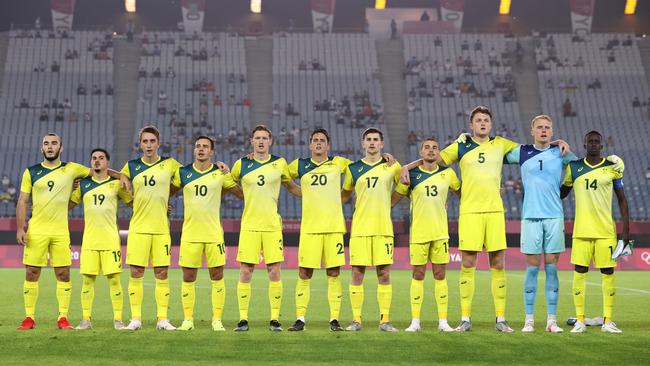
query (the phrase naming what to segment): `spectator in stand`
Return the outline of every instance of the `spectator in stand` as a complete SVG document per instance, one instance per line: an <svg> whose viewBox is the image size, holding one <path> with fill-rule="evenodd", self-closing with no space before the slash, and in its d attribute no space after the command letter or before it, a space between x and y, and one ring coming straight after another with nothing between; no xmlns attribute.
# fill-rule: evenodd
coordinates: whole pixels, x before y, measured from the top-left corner
<svg viewBox="0 0 650 366"><path fill-rule="evenodd" d="M105 91L106 95L113 95L114 91L112 85L110 84L108 84Z"/></svg>
<svg viewBox="0 0 650 366"><path fill-rule="evenodd" d="M49 119L49 115L47 110L42 110L40 115L39 117L39 121L42 122L47 122Z"/></svg>
<svg viewBox="0 0 650 366"><path fill-rule="evenodd" d="M26 98L22 98L19 104L19 107L22 108L28 108L30 107L29 103Z"/></svg>
<svg viewBox="0 0 650 366"><path fill-rule="evenodd" d="M481 39L477 39L474 44L474 50L477 51L482 51L482 44L480 40Z"/></svg>
<svg viewBox="0 0 650 366"><path fill-rule="evenodd" d="M564 117L574 117L578 114L573 110L572 104L569 98L566 98L562 106L563 114Z"/></svg>
<svg viewBox="0 0 650 366"><path fill-rule="evenodd" d="M138 77L141 78L145 78L147 77L147 73L145 68L144 66L140 66L139 68Z"/></svg>
<svg viewBox="0 0 650 366"><path fill-rule="evenodd" d="M72 111L69 116L69 122L78 122L78 114L74 111Z"/></svg>
<svg viewBox="0 0 650 366"><path fill-rule="evenodd" d="M162 76L161 71L159 67L156 67L153 72L152 75L153 78L161 78Z"/></svg>
<svg viewBox="0 0 650 366"><path fill-rule="evenodd" d="M62 105L64 109L68 109L72 108L72 105L69 99L70 98L64 98Z"/></svg>
<svg viewBox="0 0 650 366"><path fill-rule="evenodd" d="M613 50L610 50L608 53L607 60L608 58L608 63L614 63L616 61L615 54Z"/></svg>
<svg viewBox="0 0 650 366"><path fill-rule="evenodd" d="M246 81L247 81L245 76L244 74L240 74L239 77L239 82L242 83L246 83Z"/></svg>
<svg viewBox="0 0 650 366"><path fill-rule="evenodd" d="M55 117L55 122L63 122L65 119L64 111L61 109L59 109L56 114Z"/></svg>
<svg viewBox="0 0 650 366"><path fill-rule="evenodd" d="M94 84L93 83L92 90L92 95L101 95L102 93L102 92L98 85Z"/></svg>
<svg viewBox="0 0 650 366"><path fill-rule="evenodd" d="M166 77L169 78L175 78L175 73L172 67L170 66L168 66L166 72Z"/></svg>
<svg viewBox="0 0 650 366"><path fill-rule="evenodd" d="M641 105L640 101L638 97L634 97L633 101L632 102L632 107L634 108L641 107Z"/></svg>
<svg viewBox="0 0 650 366"><path fill-rule="evenodd" d="M77 89L77 95L85 95L87 94L86 87L81 83L79 83Z"/></svg>
<svg viewBox="0 0 650 366"><path fill-rule="evenodd" d="M646 180L650 180L650 167L648 167L645 173L645 176Z"/></svg>
<svg viewBox="0 0 650 366"><path fill-rule="evenodd" d="M52 73L53 72L59 72L60 70L60 65L57 61L53 61L50 67Z"/></svg>
<svg viewBox="0 0 650 366"><path fill-rule="evenodd" d="M276 103L276 104L273 105L272 115L275 116L280 116L280 105Z"/></svg>
<svg viewBox="0 0 650 366"><path fill-rule="evenodd" d="M213 105L216 106L221 106L223 102L222 101L219 95L215 95L214 99L213 100Z"/></svg>
<svg viewBox="0 0 650 366"><path fill-rule="evenodd" d="M167 100L167 95L165 91L164 90L160 90L158 94L158 99L159 101L163 101Z"/></svg>
<svg viewBox="0 0 650 366"><path fill-rule="evenodd" d="M246 95L245 94L242 100L242 105L244 106L249 107L251 103L249 97Z"/></svg>
<svg viewBox="0 0 650 366"><path fill-rule="evenodd" d="M40 62L34 69L34 72L45 72L46 70L46 64L44 62Z"/></svg>
<svg viewBox="0 0 650 366"><path fill-rule="evenodd" d="M88 122L86 123L92 122L92 114L91 116L90 112L85 112L84 115L84 122Z"/></svg>

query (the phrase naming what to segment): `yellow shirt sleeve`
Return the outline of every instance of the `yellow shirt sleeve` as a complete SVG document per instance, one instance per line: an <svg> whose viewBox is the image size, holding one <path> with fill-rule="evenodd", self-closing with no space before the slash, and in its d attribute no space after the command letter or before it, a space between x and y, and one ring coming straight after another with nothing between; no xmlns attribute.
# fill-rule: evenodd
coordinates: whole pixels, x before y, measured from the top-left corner
<svg viewBox="0 0 650 366"><path fill-rule="evenodd" d="M133 196L121 188L118 191L118 198L123 202L126 204L127 204L133 201Z"/></svg>
<svg viewBox="0 0 650 366"><path fill-rule="evenodd" d="M566 166L565 171L565 175L563 183L564 186L571 187L573 186L573 182L571 174L571 166L570 164Z"/></svg>
<svg viewBox="0 0 650 366"><path fill-rule="evenodd" d="M180 168L177 168L175 172L172 176L171 180L171 184L175 187L180 188L181 184L180 177L180 171L179 173Z"/></svg>
<svg viewBox="0 0 650 366"><path fill-rule="evenodd" d="M21 189L20 187L21 192L28 193L26 194L31 194L32 190L32 187L31 176L28 169L26 169L23 174L22 180L21 183Z"/></svg>
<svg viewBox="0 0 650 366"><path fill-rule="evenodd" d="M409 194L410 187L400 182L398 182L396 186L395 191L399 194L403 196L405 196Z"/></svg>
<svg viewBox="0 0 650 366"><path fill-rule="evenodd" d="M290 175L292 179L294 179L298 178L298 165L299 161L300 160L296 159L290 163L288 168L289 172L289 176Z"/></svg>
<svg viewBox="0 0 650 366"><path fill-rule="evenodd" d="M501 138L502 144L504 147L504 154L506 154L513 150L519 146L519 144L511 140L503 138Z"/></svg>
<svg viewBox="0 0 650 366"><path fill-rule="evenodd" d="M128 165L128 161L123 167L120 172L120 173L124 174L127 178L131 179L129 170Z"/></svg>
<svg viewBox="0 0 650 366"><path fill-rule="evenodd" d="M352 162L352 161L348 159L343 157L338 156L334 158L335 162L340 169L341 174L344 174L347 168Z"/></svg>
<svg viewBox="0 0 650 366"><path fill-rule="evenodd" d="M445 165L450 165L456 163L458 160L458 143L455 142L448 146L440 152L440 155Z"/></svg>
<svg viewBox="0 0 650 366"><path fill-rule="evenodd" d="M292 178L289 171L288 165L285 159L283 158L281 158L281 167L282 171L281 182L284 183L291 181L292 181Z"/></svg>
<svg viewBox="0 0 650 366"><path fill-rule="evenodd" d="M461 188L461 183L453 169L449 169L451 174L450 175L450 181L449 185L450 189L451 189L456 192Z"/></svg>
<svg viewBox="0 0 650 366"><path fill-rule="evenodd" d="M89 176L90 172L90 168L87 167L77 163L71 162L73 163L68 163L73 167L75 178L84 178Z"/></svg>
<svg viewBox="0 0 650 366"><path fill-rule="evenodd" d="M241 158L234 163L232 168L229 174L234 182L239 182L241 178Z"/></svg>
<svg viewBox="0 0 650 366"><path fill-rule="evenodd" d="M400 162L396 162L390 167L393 169L394 175L394 184L397 185L400 183L400 178L402 166L398 163Z"/></svg>
<svg viewBox="0 0 650 366"><path fill-rule="evenodd" d="M612 169L614 175L614 179L619 179L623 178L623 174L622 172L618 172Z"/></svg>
<svg viewBox="0 0 650 366"><path fill-rule="evenodd" d="M236 186L236 184L231 175L232 174L224 174L223 186L222 188L228 190L226 189L230 189Z"/></svg>
<svg viewBox="0 0 650 366"><path fill-rule="evenodd" d="M352 175L350 170L348 166L345 171L345 176L344 180L343 189L347 191L353 191L354 189L354 184Z"/></svg>
<svg viewBox="0 0 650 366"><path fill-rule="evenodd" d="M74 202L75 204L79 204L81 201L81 191L80 187L77 187L77 188L73 190L72 195L71 193L70 201Z"/></svg>

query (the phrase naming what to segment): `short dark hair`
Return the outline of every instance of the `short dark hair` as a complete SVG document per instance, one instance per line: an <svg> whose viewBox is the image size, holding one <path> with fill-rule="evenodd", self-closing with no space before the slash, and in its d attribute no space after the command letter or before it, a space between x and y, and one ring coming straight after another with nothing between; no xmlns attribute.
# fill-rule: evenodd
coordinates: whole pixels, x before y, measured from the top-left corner
<svg viewBox="0 0 650 366"><path fill-rule="evenodd" d="M593 134L598 135L601 139L602 142L603 137L601 133L595 130L592 130L585 134L584 139L584 141L586 141L588 136Z"/></svg>
<svg viewBox="0 0 650 366"><path fill-rule="evenodd" d="M486 114L490 116L490 119L492 119L492 114L489 108L485 106L480 105L478 106L477 106L471 111L470 116L470 122L472 122L473 118L477 113L481 113Z"/></svg>
<svg viewBox="0 0 650 366"><path fill-rule="evenodd" d="M45 134L43 137L43 139L48 136L52 136L57 137L59 141L59 145L62 146L62 139L58 134L50 132L50 133Z"/></svg>
<svg viewBox="0 0 650 366"><path fill-rule="evenodd" d="M438 142L437 138L433 136L431 136L426 138L421 142L420 146L420 150L422 150L423 147L425 142L429 141Z"/></svg>
<svg viewBox="0 0 650 366"><path fill-rule="evenodd" d="M110 154L105 149L101 148L95 148L91 151L90 155L92 159L92 155L96 152L103 152L106 157L106 159L110 161Z"/></svg>
<svg viewBox="0 0 650 366"><path fill-rule="evenodd" d="M156 136L156 137L159 143L160 141L160 133L158 129L154 126L153 125L149 125L142 128L139 133L139 140L141 141L143 133L150 133Z"/></svg>
<svg viewBox="0 0 650 366"><path fill-rule="evenodd" d="M319 133L324 134L329 145L330 139L330 137L326 129L322 128L315 128L317 129L313 130L310 136L309 142L311 143L312 140L315 134Z"/></svg>
<svg viewBox="0 0 650 366"><path fill-rule="evenodd" d="M264 131L268 133L270 138L273 139L271 130L265 125L263 124L258 124L258 125L254 127L250 133L250 138L253 138L255 132L260 131Z"/></svg>
<svg viewBox="0 0 650 366"><path fill-rule="evenodd" d="M214 140L210 137L205 135L201 135L197 137L194 142L196 144L197 141L201 139L206 139L210 141L211 149L214 150L215 144Z"/></svg>
<svg viewBox="0 0 650 366"><path fill-rule="evenodd" d="M370 127L365 130L362 135L362 140L364 140L367 135L371 133L376 133L380 135L380 140L383 141L384 139L384 137L382 131L376 128L372 127Z"/></svg>

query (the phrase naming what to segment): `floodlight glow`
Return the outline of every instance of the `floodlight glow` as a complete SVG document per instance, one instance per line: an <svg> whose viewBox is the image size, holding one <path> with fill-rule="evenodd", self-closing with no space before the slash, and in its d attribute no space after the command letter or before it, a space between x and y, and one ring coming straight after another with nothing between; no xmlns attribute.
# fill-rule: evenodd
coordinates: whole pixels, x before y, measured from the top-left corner
<svg viewBox="0 0 650 366"><path fill-rule="evenodd" d="M500 3L499 10L499 14L503 15L507 15L511 12L510 11L511 0L501 0Z"/></svg>
<svg viewBox="0 0 650 366"><path fill-rule="evenodd" d="M253 14L254 13L258 14L262 12L262 0L251 0L250 5L250 10Z"/></svg>
<svg viewBox="0 0 650 366"><path fill-rule="evenodd" d="M126 0L124 1L126 12L133 13L137 12L136 11L136 0Z"/></svg>
<svg viewBox="0 0 650 366"><path fill-rule="evenodd" d="M624 14L627 15L631 15L635 14L637 2L637 0L627 0L626 3Z"/></svg>
<svg viewBox="0 0 650 366"><path fill-rule="evenodd" d="M375 9L385 9L387 0L375 0Z"/></svg>

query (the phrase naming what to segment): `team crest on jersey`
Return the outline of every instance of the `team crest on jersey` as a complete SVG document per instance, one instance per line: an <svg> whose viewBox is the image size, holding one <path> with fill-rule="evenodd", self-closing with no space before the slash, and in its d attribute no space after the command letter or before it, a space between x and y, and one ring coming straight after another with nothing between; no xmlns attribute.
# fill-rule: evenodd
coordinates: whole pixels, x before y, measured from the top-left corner
<svg viewBox="0 0 650 366"><path fill-rule="evenodd" d="M42 174L42 170L40 170L37 172L37 176L38 175Z"/></svg>
<svg viewBox="0 0 650 366"><path fill-rule="evenodd" d="M583 167L580 167L580 169L579 167L577 171L580 172L583 170Z"/></svg>
<svg viewBox="0 0 650 366"><path fill-rule="evenodd" d="M359 173L363 171L364 169L364 167L362 167L357 170Z"/></svg>
<svg viewBox="0 0 650 366"><path fill-rule="evenodd" d="M419 174L416 176L416 180L417 178L418 180L421 178L421 174Z"/></svg>
<svg viewBox="0 0 650 366"><path fill-rule="evenodd" d="M135 168L136 171L139 171L141 169L141 165L137 165Z"/></svg>
<svg viewBox="0 0 650 366"><path fill-rule="evenodd" d="M252 162L248 164L247 168L251 168L253 166L253 162Z"/></svg>
<svg viewBox="0 0 650 366"><path fill-rule="evenodd" d="M188 179L192 177L193 173L190 172L190 173L186 175L186 179L187 177Z"/></svg>
<svg viewBox="0 0 650 366"><path fill-rule="evenodd" d="M87 183L85 186L85 188L89 188L90 187L90 183Z"/></svg>
<svg viewBox="0 0 650 366"><path fill-rule="evenodd" d="M311 165L311 163L308 163L305 167L306 169L310 167Z"/></svg>

